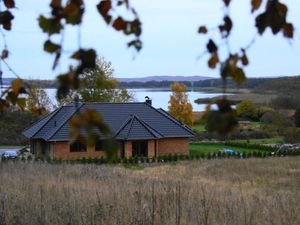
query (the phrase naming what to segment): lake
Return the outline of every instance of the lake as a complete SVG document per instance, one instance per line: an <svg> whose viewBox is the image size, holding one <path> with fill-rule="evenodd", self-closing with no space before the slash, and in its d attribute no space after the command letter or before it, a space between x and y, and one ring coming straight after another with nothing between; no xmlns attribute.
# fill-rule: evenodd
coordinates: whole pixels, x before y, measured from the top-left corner
<svg viewBox="0 0 300 225"><path fill-rule="evenodd" d="M148 89L128 89L128 90L134 97L134 101L137 102L143 102L145 101L145 97L148 96L152 99L152 105L156 108L161 108L165 110L168 110L168 103L171 93L171 91L167 89L160 89L150 88ZM219 96L223 94L221 93L210 93L198 91L188 91L188 96L191 103L193 107L193 111L205 111L205 104L198 104L194 102L196 99L201 98L209 98ZM51 100L54 104L56 103L56 99L55 97L56 93L56 89L46 89L46 91L49 96Z"/></svg>

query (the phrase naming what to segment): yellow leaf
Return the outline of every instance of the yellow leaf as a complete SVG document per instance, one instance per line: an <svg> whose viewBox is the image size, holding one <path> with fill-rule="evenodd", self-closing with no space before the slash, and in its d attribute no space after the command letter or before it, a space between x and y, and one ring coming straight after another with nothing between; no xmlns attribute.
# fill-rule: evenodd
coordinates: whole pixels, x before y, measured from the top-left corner
<svg viewBox="0 0 300 225"><path fill-rule="evenodd" d="M12 81L11 85L12 89L15 94L19 94L19 90L20 90L23 84L23 81L20 79L16 79Z"/></svg>
<svg viewBox="0 0 300 225"><path fill-rule="evenodd" d="M9 53L7 49L3 49L2 53L1 54L1 59L6 59L7 58Z"/></svg>

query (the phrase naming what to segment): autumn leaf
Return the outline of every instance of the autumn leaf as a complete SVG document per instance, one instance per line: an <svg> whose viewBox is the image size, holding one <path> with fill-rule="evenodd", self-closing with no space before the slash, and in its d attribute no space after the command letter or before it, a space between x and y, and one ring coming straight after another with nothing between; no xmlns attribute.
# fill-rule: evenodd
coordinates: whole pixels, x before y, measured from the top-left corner
<svg viewBox="0 0 300 225"><path fill-rule="evenodd" d="M23 111L26 105L26 99L24 98L18 98L17 100L17 104L22 111Z"/></svg>
<svg viewBox="0 0 300 225"><path fill-rule="evenodd" d="M201 33L206 34L208 31L206 27L204 26L200 26L198 30L198 33Z"/></svg>
<svg viewBox="0 0 300 225"><path fill-rule="evenodd" d="M256 10L261 6L262 0L253 0L251 1L252 9L251 11L252 13Z"/></svg>
<svg viewBox="0 0 300 225"><path fill-rule="evenodd" d="M50 6L54 8L61 8L62 7L61 0L52 0Z"/></svg>
<svg viewBox="0 0 300 225"><path fill-rule="evenodd" d="M231 1L232 0L223 0L223 1L226 6L230 6L229 5Z"/></svg>
<svg viewBox="0 0 300 225"><path fill-rule="evenodd" d="M118 17L113 23L112 25L117 31L124 30L126 29L127 23L127 22L122 19L124 18Z"/></svg>
<svg viewBox="0 0 300 225"><path fill-rule="evenodd" d="M246 76L242 68L236 67L238 68L232 68L231 71L231 76L232 78L235 82L236 83L239 85L240 85L246 81Z"/></svg>
<svg viewBox="0 0 300 225"><path fill-rule="evenodd" d="M290 23L288 23L284 25L283 28L283 33L285 37L289 38L293 38L294 32L294 28L292 24Z"/></svg>
<svg viewBox="0 0 300 225"><path fill-rule="evenodd" d="M139 40L134 40L129 42L128 42L127 46L129 47L133 47L132 46L138 51L140 51L142 47L142 42Z"/></svg>
<svg viewBox="0 0 300 225"><path fill-rule="evenodd" d="M248 57L247 56L245 52L243 52L243 54L241 58L241 61L244 66L248 65L249 63Z"/></svg>
<svg viewBox="0 0 300 225"><path fill-rule="evenodd" d="M232 28L233 24L231 18L229 16L225 16L223 20L224 20L224 24L219 26L219 29L223 36L224 37L228 37Z"/></svg>
<svg viewBox="0 0 300 225"><path fill-rule="evenodd" d="M23 81L20 79L16 79L11 82L11 86L13 91L16 95L20 93L19 92L21 88L23 85Z"/></svg>
<svg viewBox="0 0 300 225"><path fill-rule="evenodd" d="M2 24L3 28L7 30L11 30L11 22L14 18L14 17L10 11L7 10L5 11L0 12L0 24Z"/></svg>
<svg viewBox="0 0 300 225"><path fill-rule="evenodd" d="M210 53L214 53L217 52L218 49L216 45L212 39L210 39L206 47L207 47L207 49Z"/></svg>
<svg viewBox="0 0 300 225"><path fill-rule="evenodd" d="M7 58L9 53L7 49L3 49L1 55L1 59L6 59Z"/></svg>
<svg viewBox="0 0 300 225"><path fill-rule="evenodd" d="M60 45L54 43L49 40L47 40L44 44L44 51L51 53L54 53L60 51L61 47Z"/></svg>
<svg viewBox="0 0 300 225"><path fill-rule="evenodd" d="M57 33L60 33L60 31L63 27L59 19L53 18L47 18L43 16L40 16L38 20L39 20L39 25L43 32L48 33L50 35Z"/></svg>
<svg viewBox="0 0 300 225"><path fill-rule="evenodd" d="M213 53L211 56L211 57L208 62L208 66L213 69L216 68L217 63L219 63L219 58L217 53Z"/></svg>
<svg viewBox="0 0 300 225"><path fill-rule="evenodd" d="M15 1L13 0L4 0L4 5L5 3L6 8L15 8Z"/></svg>
<svg viewBox="0 0 300 225"><path fill-rule="evenodd" d="M97 6L97 8L100 14L104 19L107 24L109 24L112 18L108 13L112 6L112 4L110 0L103 0L105 1L100 1L100 2Z"/></svg>

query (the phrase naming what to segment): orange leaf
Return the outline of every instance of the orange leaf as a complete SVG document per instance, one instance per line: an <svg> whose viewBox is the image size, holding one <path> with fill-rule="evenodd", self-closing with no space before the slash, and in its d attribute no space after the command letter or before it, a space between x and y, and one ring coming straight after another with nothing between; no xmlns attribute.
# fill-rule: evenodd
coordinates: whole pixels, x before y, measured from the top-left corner
<svg viewBox="0 0 300 225"><path fill-rule="evenodd" d="M283 33L285 37L289 38L293 38L294 30L294 28L292 24L290 23L288 23L284 25L283 28Z"/></svg>
<svg viewBox="0 0 300 225"><path fill-rule="evenodd" d="M110 0L106 1L108 0L103 0L105 1L101 1L97 6L98 10L102 16L106 16L109 10L111 9L112 5Z"/></svg>
<svg viewBox="0 0 300 225"><path fill-rule="evenodd" d="M246 56L245 52L241 58L241 61L244 66L248 65L249 63L249 61L247 55Z"/></svg>
<svg viewBox="0 0 300 225"><path fill-rule="evenodd" d="M211 57L208 62L208 66L213 69L216 68L217 63L219 62L219 58L217 53L213 53Z"/></svg>
<svg viewBox="0 0 300 225"><path fill-rule="evenodd" d="M14 0L4 0L4 3L7 8L14 8L15 7L15 3Z"/></svg>
<svg viewBox="0 0 300 225"><path fill-rule="evenodd" d="M208 31L206 27L204 26L200 26L198 32L199 33L201 33L206 34Z"/></svg>
<svg viewBox="0 0 300 225"><path fill-rule="evenodd" d="M261 6L262 0L253 0L251 1L252 9L252 13L256 10Z"/></svg>
<svg viewBox="0 0 300 225"><path fill-rule="evenodd" d="M117 31L124 30L126 29L127 23L122 19L124 18L118 17L113 23L112 25Z"/></svg>

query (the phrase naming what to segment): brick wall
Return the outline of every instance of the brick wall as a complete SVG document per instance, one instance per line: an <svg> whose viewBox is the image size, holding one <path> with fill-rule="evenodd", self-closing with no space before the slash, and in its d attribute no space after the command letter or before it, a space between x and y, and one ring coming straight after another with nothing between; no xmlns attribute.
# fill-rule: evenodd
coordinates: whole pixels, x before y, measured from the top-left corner
<svg viewBox="0 0 300 225"><path fill-rule="evenodd" d="M98 157L105 156L105 152L103 151L95 151L95 147L87 147L87 151L85 152L70 152L69 143L70 142L55 142L53 145L53 157L57 159L76 159L85 157L87 158L91 157L92 158Z"/></svg>
<svg viewBox="0 0 300 225"><path fill-rule="evenodd" d="M169 139L153 140L148 140L148 157L155 157L155 148L157 152L157 155L178 154L189 155L188 146L188 138L167 138ZM95 151L95 147L87 147L87 152L70 152L69 146L69 142L54 142L53 145L53 157L59 159L76 159L85 157L87 158L91 157L92 158L105 156L105 151ZM132 156L132 141L126 141L124 145L125 151L125 157L128 158Z"/></svg>
<svg viewBox="0 0 300 225"><path fill-rule="evenodd" d="M132 157L132 142L130 141L126 141L125 144L125 157L128 158Z"/></svg>
<svg viewBox="0 0 300 225"><path fill-rule="evenodd" d="M149 140L148 143L148 157L154 157L155 155L155 140Z"/></svg>
<svg viewBox="0 0 300 225"><path fill-rule="evenodd" d="M187 138L168 138L166 139L162 139L158 140L158 147L157 151L158 155L177 154L184 155L188 155L189 153L188 145L189 139Z"/></svg>

